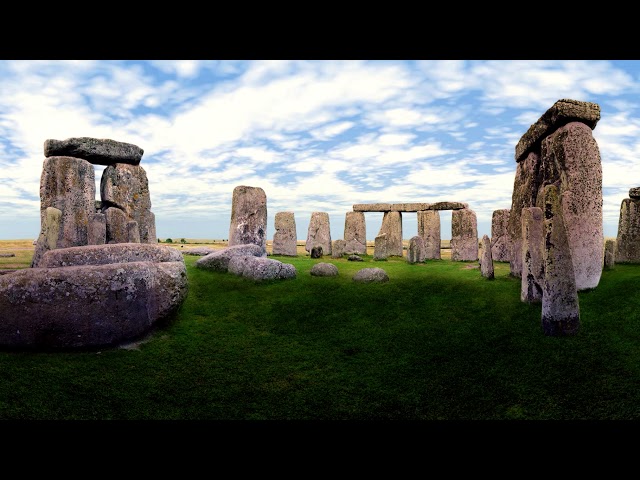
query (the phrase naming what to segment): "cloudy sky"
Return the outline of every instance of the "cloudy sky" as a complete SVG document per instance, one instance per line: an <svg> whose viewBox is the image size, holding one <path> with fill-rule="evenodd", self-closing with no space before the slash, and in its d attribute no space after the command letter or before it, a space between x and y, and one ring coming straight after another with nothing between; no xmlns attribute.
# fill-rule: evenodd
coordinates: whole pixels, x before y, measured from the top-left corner
<svg viewBox="0 0 640 480"><path fill-rule="evenodd" d="M477 215L479 236L491 234L492 211L510 207L515 171L515 145L531 125L560 98L599 103L602 117L593 132L602 156L605 237L616 237L620 205L630 188L640 186L640 61L580 60L493 60L382 61L334 60L292 61L138 60L1 60L0 65L0 239L33 239L39 234L39 186L45 140L78 137L106 138L134 144L144 149L141 165L147 173L158 238L228 239L233 188L239 185L262 187L267 195L267 239L273 239L275 214L280 211L294 211L298 239L306 240L309 219L315 210L329 213L332 239L343 238L345 213L355 204L454 201L467 202ZM381 225L382 213L366 213L367 238L373 241ZM406 240L417 233L416 213L403 214L403 236ZM442 239L450 239L451 213L441 212ZM103 166L95 166L97 199Z"/></svg>

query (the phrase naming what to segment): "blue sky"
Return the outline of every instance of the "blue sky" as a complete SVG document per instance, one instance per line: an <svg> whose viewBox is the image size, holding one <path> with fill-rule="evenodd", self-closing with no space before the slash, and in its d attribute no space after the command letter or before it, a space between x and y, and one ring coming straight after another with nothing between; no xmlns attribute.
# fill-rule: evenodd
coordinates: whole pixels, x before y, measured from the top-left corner
<svg viewBox="0 0 640 480"><path fill-rule="evenodd" d="M221 60L0 60L0 239L33 239L39 234L39 185L46 140L88 136L132 143L144 149L141 165L147 173L158 237L228 239L233 188L239 185L258 186L266 192L268 213L267 238L273 239L275 214L280 211L294 211L298 238L305 241L309 219L315 210L329 213L332 239L343 238L345 213L355 204L454 201L465 202L478 214L478 236L491 235L492 211L510 207L515 171L515 145L531 124L559 99L567 98L600 104L601 119L593 132L602 158L604 235L616 237L620 205L630 188L640 186L640 61L582 60L419 60L310 60ZM381 225L382 213L366 213L367 239L373 240ZM404 213L403 236L406 240L417 233L416 213ZM451 213L441 212L442 239L450 239ZM97 199L103 166L95 166Z"/></svg>

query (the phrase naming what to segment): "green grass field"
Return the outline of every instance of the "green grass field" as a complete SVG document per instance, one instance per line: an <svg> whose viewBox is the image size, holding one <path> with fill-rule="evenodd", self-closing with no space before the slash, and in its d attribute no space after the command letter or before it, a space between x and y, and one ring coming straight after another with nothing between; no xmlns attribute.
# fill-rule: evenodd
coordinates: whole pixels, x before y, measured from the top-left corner
<svg viewBox="0 0 640 480"><path fill-rule="evenodd" d="M541 325L541 307L520 302L520 280L510 276L508 263L495 262L495 280L483 279L475 262L452 262L446 259L411 265L399 257L376 263L369 254L362 263L344 259L272 256L297 267L297 279L257 283L230 274L195 269L196 257L185 255L191 291L177 316L140 344L98 351L45 353L0 351L0 420L374 420L411 421L434 420L640 420L640 411L640 265L619 265L603 272L599 287L579 294L581 327L577 336L561 338L543 336ZM357 269L373 266L386 269L391 281L383 284L361 284L351 281ZM310 268L319 261L337 264L340 276L332 278L310 276ZM17 268L26 265L9 258Z"/></svg>

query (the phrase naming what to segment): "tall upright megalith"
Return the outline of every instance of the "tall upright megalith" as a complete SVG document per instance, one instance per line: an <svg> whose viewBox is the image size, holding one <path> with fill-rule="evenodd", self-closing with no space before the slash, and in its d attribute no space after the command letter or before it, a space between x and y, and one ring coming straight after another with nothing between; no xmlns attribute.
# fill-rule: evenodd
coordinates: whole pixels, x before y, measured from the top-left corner
<svg viewBox="0 0 640 480"><path fill-rule="evenodd" d="M366 237L366 226L364 212L348 211L345 216L344 239L346 243L344 253L349 254L367 254Z"/></svg>
<svg viewBox="0 0 640 480"><path fill-rule="evenodd" d="M522 209L521 215L522 229L522 256L521 301L529 303L540 303L542 299L542 293L544 281L544 219L542 209L537 207L528 207Z"/></svg>
<svg viewBox="0 0 640 480"><path fill-rule="evenodd" d="M308 227L307 237L305 245L305 249L308 253L315 247L322 247L323 255L332 255L332 246L329 216L327 212L312 212L311 218Z"/></svg>
<svg viewBox="0 0 640 480"><path fill-rule="evenodd" d="M383 214L382 224L379 231L378 236L385 234L386 244L386 250L387 256L403 256L402 218L402 213L399 211L388 211Z"/></svg>
<svg viewBox="0 0 640 480"><path fill-rule="evenodd" d="M511 260L510 259L511 250L510 239L508 232L508 225L510 209L500 209L494 211L492 215L491 232L491 243L492 257L494 261L506 262Z"/></svg>
<svg viewBox="0 0 640 480"><path fill-rule="evenodd" d="M440 215L439 210L425 210L417 212L417 234L423 238L425 250L425 259L441 259L441 238Z"/></svg>
<svg viewBox="0 0 640 480"><path fill-rule="evenodd" d="M616 242L615 243L615 263L640 263L640 188L631 188L629 192L629 198L623 199L621 204Z"/></svg>
<svg viewBox="0 0 640 480"><path fill-rule="evenodd" d="M476 213L467 207L462 209L452 211L452 222L451 233L452 237L450 242L451 248L451 260L456 261L477 261L479 252L479 241L477 231L477 220Z"/></svg>
<svg viewBox="0 0 640 480"><path fill-rule="evenodd" d="M297 233L294 212L290 211L276 212L274 223L275 229L272 246L272 254L276 255L293 256L297 256Z"/></svg>
<svg viewBox="0 0 640 480"><path fill-rule="evenodd" d="M599 283L602 269L604 246L602 215L602 170L599 150L592 133L600 117L600 107L594 103L563 99L558 101L533 124L516 145L516 159L517 165L508 230L512 245L510 264L511 275L522 278L522 244L521 213L523 208L536 206L543 208L542 191L550 184L558 187L566 232L574 268L575 279L578 290L593 288Z"/></svg>
<svg viewBox="0 0 640 480"><path fill-rule="evenodd" d="M491 242L490 238L485 234L480 241L481 245L479 257L481 275L488 279L493 279L495 275L492 255Z"/></svg>
<svg viewBox="0 0 640 480"><path fill-rule="evenodd" d="M235 187L233 191L231 217L229 232L228 246L250 244L254 244L260 246L266 255L267 215L267 201L265 192L262 188L249 186L240 185Z"/></svg>

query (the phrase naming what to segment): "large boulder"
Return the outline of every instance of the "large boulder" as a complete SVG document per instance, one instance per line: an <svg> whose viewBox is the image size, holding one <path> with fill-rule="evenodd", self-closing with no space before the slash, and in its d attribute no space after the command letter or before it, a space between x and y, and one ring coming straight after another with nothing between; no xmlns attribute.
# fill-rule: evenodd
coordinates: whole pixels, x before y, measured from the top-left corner
<svg viewBox="0 0 640 480"><path fill-rule="evenodd" d="M39 266L51 268L84 265L96 265L135 262L185 262L179 250L165 246L136 243L121 243L119 244L91 245L52 250L45 253Z"/></svg>
<svg viewBox="0 0 640 480"><path fill-rule="evenodd" d="M374 282L381 283L388 282L389 280L388 274L382 268L365 268L358 271L352 278L353 281L360 283L370 283Z"/></svg>
<svg viewBox="0 0 640 480"><path fill-rule="evenodd" d="M295 266L281 262L278 260L264 257L250 256L235 256L230 259L227 272L256 281L283 279L291 279L296 277L297 272Z"/></svg>
<svg viewBox="0 0 640 480"><path fill-rule="evenodd" d="M329 277L338 275L338 269L336 265L329 263L321 262L316 264L311 268L310 273L312 276L316 276Z"/></svg>
<svg viewBox="0 0 640 480"><path fill-rule="evenodd" d="M209 270L225 272L228 271L229 261L235 256L249 256L266 257L266 252L261 246L253 244L241 244L239 245L229 246L225 248L217 250L197 260L194 265L198 268Z"/></svg>
<svg viewBox="0 0 640 480"><path fill-rule="evenodd" d="M7 348L49 350L83 349L114 346L134 340L149 333L153 327L168 319L175 313L186 298L188 291L188 279L184 262L152 262L145 261L97 265L83 265L60 268L33 268L18 270L9 274L0 276L0 345Z"/></svg>

